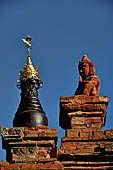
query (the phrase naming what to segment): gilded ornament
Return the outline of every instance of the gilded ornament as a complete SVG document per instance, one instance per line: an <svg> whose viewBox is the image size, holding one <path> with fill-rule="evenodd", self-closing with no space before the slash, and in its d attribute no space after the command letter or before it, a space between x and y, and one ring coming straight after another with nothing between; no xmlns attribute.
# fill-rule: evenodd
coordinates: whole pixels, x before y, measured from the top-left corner
<svg viewBox="0 0 113 170"><path fill-rule="evenodd" d="M30 51L31 43L30 45L31 38L29 35L26 39L22 39L23 41L23 42L27 44L28 52L27 58L27 62L24 68L24 69L23 73L22 70L19 74L19 81L17 82L21 82L27 79L34 79L40 81L39 75L37 71L38 67L36 67L36 63L34 67L33 65L30 57Z"/></svg>

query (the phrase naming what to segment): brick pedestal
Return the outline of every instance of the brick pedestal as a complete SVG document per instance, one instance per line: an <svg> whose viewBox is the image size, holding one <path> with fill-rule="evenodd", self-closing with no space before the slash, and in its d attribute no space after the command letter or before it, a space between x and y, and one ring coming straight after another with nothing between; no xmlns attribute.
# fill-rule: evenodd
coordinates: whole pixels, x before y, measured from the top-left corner
<svg viewBox="0 0 113 170"><path fill-rule="evenodd" d="M43 168L44 169L48 169L48 168L52 170L55 169L62 169L63 166L57 160L57 142L58 134L57 129L49 129L48 127L44 126L39 126L37 127L28 128L26 127L17 127L9 129L4 127L1 127L2 142L3 148L4 149L6 150L6 158L8 162L9 163L0 163L1 167L1 169L10 169L11 167L15 169L15 168L24 170L25 169L39 169Z"/></svg>
<svg viewBox="0 0 113 170"><path fill-rule="evenodd" d="M64 138L62 138L62 143L58 153L59 157L59 160L63 163L64 167L65 170L78 169L109 169L113 168L113 129L104 131L102 129L105 123L108 101L108 97L96 96L84 96L80 95L82 96L65 97L61 97L60 102L60 126L64 129L66 129L66 133Z"/></svg>
<svg viewBox="0 0 113 170"><path fill-rule="evenodd" d="M59 118L60 126L64 129L76 129L93 128L100 128L104 126L105 122L106 115L108 102L108 97L102 96L88 96L76 95L78 96L66 97L61 97L60 100L60 120Z"/></svg>
<svg viewBox="0 0 113 170"><path fill-rule="evenodd" d="M13 128L10 129L2 127L1 130L2 137L3 141L3 147L6 151L6 157L7 161L11 163L18 162L26 163L27 162L44 162L53 161L57 160L57 142L58 134L57 129L50 129L47 127L41 127L25 128L21 127Z"/></svg>

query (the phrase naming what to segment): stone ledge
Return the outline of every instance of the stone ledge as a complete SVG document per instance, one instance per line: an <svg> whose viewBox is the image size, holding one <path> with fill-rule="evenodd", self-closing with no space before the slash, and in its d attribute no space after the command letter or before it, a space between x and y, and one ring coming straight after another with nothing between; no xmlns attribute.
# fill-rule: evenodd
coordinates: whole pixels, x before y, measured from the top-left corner
<svg viewBox="0 0 113 170"><path fill-rule="evenodd" d="M61 162L57 161L56 160L53 164L53 162L46 163L42 164L44 163L36 164L32 164L34 163L30 164L18 164L20 163L16 164L18 163L12 164L7 163L9 162L4 162L0 161L0 170L64 170L63 164Z"/></svg>
<svg viewBox="0 0 113 170"><path fill-rule="evenodd" d="M108 96L90 96L78 95L74 95L76 96L67 97L61 96L60 99L61 103L76 103L76 102L80 104L91 103L103 103L103 102L107 104L108 104L109 100L108 102Z"/></svg>
<svg viewBox="0 0 113 170"><path fill-rule="evenodd" d="M39 137L45 137L43 138L47 137L46 138L50 137L50 138L54 137L54 138L56 137L57 139L58 135L58 130L56 129L49 129L48 127L42 126L43 127L39 126L37 127L28 128L26 127L18 127L10 128L10 129L5 127L1 127L1 136L5 138L14 138L12 139L16 138L15 139L19 138L20 139L29 137L33 138L32 137L34 138L35 136L36 138Z"/></svg>
<svg viewBox="0 0 113 170"><path fill-rule="evenodd" d="M113 168L113 166L101 166L93 167L95 166L89 167L90 166L84 167L85 166L81 167L77 167L79 166L75 167L71 166L72 167L64 167L64 170L112 170Z"/></svg>

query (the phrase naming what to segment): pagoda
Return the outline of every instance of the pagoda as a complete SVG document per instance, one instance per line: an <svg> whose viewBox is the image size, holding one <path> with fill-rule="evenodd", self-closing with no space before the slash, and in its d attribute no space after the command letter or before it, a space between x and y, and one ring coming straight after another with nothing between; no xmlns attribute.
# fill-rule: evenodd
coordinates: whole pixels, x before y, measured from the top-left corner
<svg viewBox="0 0 113 170"><path fill-rule="evenodd" d="M35 68L32 63L30 53L31 42L31 38L29 35L26 39L22 39L27 46L27 62L25 66L23 71L20 72L17 87L22 90L21 91L21 100L13 121L13 128L11 128L1 127L2 145L3 149L7 150L6 151L6 158L7 162L0 162L0 169L6 168L8 170L17 170L15 169L24 170L28 169L30 170L35 169L40 170L41 168L43 169L47 169L49 168L51 170L62 169L63 165L59 162L57 160L57 148L58 130L56 129L50 129L48 126L48 120L46 115L40 103L38 96L38 91L40 87L42 87L43 83L40 78L35 64Z"/></svg>
<svg viewBox="0 0 113 170"><path fill-rule="evenodd" d="M39 77L39 75L37 71L37 66L35 69L34 67L31 60L30 55L30 51L31 43L30 45L31 37L29 36L25 39L27 40L23 39L23 40L27 45L28 52L27 57L27 62L24 68L24 71L19 73L19 80L17 86L17 87L21 89L21 99L18 110L17 111L15 115L15 117L13 121L13 126L16 127L26 127L43 126L48 126L48 120L44 111L42 107L38 98L38 90L43 84Z"/></svg>

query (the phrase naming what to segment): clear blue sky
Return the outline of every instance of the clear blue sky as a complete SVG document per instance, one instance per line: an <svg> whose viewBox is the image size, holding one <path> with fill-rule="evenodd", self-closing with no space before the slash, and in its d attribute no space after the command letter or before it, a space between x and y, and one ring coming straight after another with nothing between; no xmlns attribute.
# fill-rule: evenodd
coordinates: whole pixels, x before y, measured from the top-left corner
<svg viewBox="0 0 113 170"><path fill-rule="evenodd" d="M10 128L12 127L12 122L20 101L20 92L16 86L18 78L18 74L23 68L26 62L27 55L25 47L21 39L26 37L29 33L32 37L32 48L31 55L33 63L37 64L40 77L45 85L39 91L39 99L47 115L49 122L49 128L58 128L59 134L59 146L62 135L64 137L64 131L59 126L59 100L60 96L70 96L74 95L75 90L77 87L79 78L78 69L78 63L84 53L87 53L90 59L94 62L96 69L96 75L98 75L101 80L101 85L100 96L109 96L109 102L106 125L104 129L109 128L113 128L113 1L111 0L39 0L0 0L0 79L0 126L4 126ZM5 160L5 153L2 149L1 138L0 139L0 160Z"/></svg>

